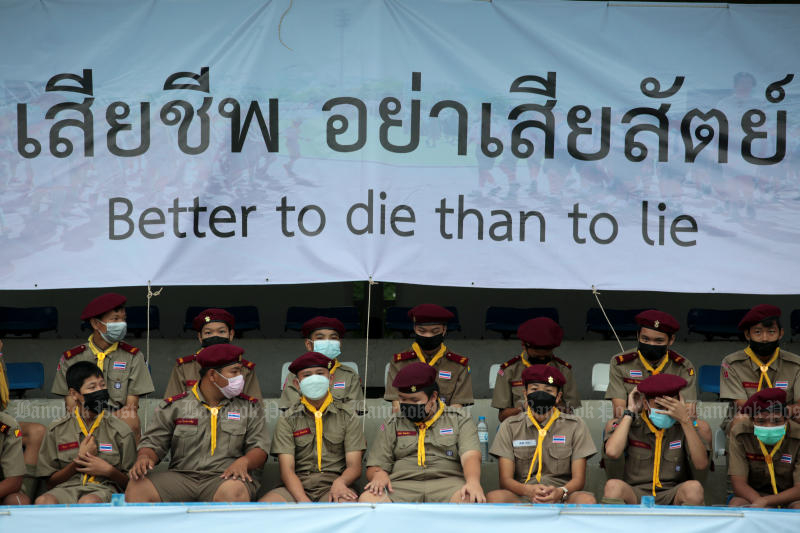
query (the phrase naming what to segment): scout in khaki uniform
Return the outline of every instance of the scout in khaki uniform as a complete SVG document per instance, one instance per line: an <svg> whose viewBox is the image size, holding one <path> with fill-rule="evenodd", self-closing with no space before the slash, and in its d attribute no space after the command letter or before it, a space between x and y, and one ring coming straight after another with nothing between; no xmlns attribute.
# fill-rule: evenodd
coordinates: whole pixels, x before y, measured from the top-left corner
<svg viewBox="0 0 800 533"><path fill-rule="evenodd" d="M243 394L244 379L241 373L242 348L228 344L216 344L201 350L197 359L201 367L200 380L191 390L162 401L139 446L136 463L130 472L130 480L125 499L130 502L195 501L251 501L257 492L258 484L251 476L251 471L261 468L267 457L269 445L264 411L260 401ZM150 472L167 453L171 452L169 470L165 472Z"/></svg>
<svg viewBox="0 0 800 533"><path fill-rule="evenodd" d="M338 358L341 353L341 342L346 330L343 323L337 319L328 317L318 316L304 323L302 329L306 350L320 353L333 360L334 364L331 370L330 391L334 399L344 408L354 409L359 415L365 412L364 393L359 375L349 367L342 365ZM296 384L297 378L291 371L284 382L279 404L279 409L284 410L297 405L300 401L301 394Z"/></svg>
<svg viewBox="0 0 800 533"><path fill-rule="evenodd" d="M554 356L553 350L560 345L563 338L563 330L554 320L544 317L540 317L526 321L518 327L517 334L522 343L523 349L519 355L502 364L498 371L491 405L499 410L498 417L502 421L521 412L527 404L525 388L522 378L523 371L534 364L544 364L556 367L566 380L566 384L561 388L562 393L559 408L563 412L570 413L581 405L576 383L573 377L570 364Z"/></svg>
<svg viewBox="0 0 800 533"><path fill-rule="evenodd" d="M686 380L679 376L667 374L659 374L644 379L628 397L628 405L621 418L609 421L605 430L604 462L623 462L625 465L614 465L625 471L621 479L609 479L605 485L603 503L622 502L629 504L638 504L643 496L652 495L658 505L703 505L704 488L695 478L709 467L709 445L703 441L698 430L693 424L689 407L682 399L681 392L686 386Z"/></svg>
<svg viewBox="0 0 800 533"><path fill-rule="evenodd" d="M439 399L436 368L421 362L414 362L403 367L396 375L392 384L399 392L399 412L391 416L378 430L368 454L366 476L369 481L359 500L363 502L450 502L481 503L486 501L480 482L480 467L481 457L476 425L464 410L449 408Z"/></svg>
<svg viewBox="0 0 800 533"><path fill-rule="evenodd" d="M49 426L41 451L36 469L39 477L47 477L48 491L36 498L36 505L102 503L109 503L113 493L124 491L128 481L127 472L133 464L136 456L134 435L128 425L108 413L109 394L104 381L103 373L94 363L79 361L70 366L66 374L69 392L75 406L72 411Z"/></svg>
<svg viewBox="0 0 800 533"><path fill-rule="evenodd" d="M227 344L233 341L235 334L235 317L224 309L209 308L204 310L193 319L193 327L198 333L198 339L201 344L201 348L193 354L178 358L170 376L164 395L165 399L179 394L192 388L199 381L200 375L200 366L197 360L197 354L204 348L216 344ZM261 389L255 371L255 363L242 359L242 374L245 380L244 393L251 397L262 399Z"/></svg>
<svg viewBox="0 0 800 533"><path fill-rule="evenodd" d="M765 388L779 388L787 392L787 415L794 420L800 422L800 357L778 347L785 332L780 324L781 309L771 305L762 304L753 308L743 317L738 326L748 341L748 346L725 357L721 365L720 388L720 399L730 401L730 408L722 427L729 432L732 425L749 418L743 415L735 417L738 409L742 407L750 396Z"/></svg>
<svg viewBox="0 0 800 533"><path fill-rule="evenodd" d="M23 482L23 478L26 473L23 451L22 435L20 427L14 418L4 412L0 412L0 504L9 505L16 505L29 504L30 500L20 492Z"/></svg>
<svg viewBox="0 0 800 533"><path fill-rule="evenodd" d="M742 408L742 412L748 419L736 424L731 431L728 471L735 496L729 502L730 506L800 508L800 426L786 417L786 390L768 387L752 395Z"/></svg>
<svg viewBox="0 0 800 533"><path fill-rule="evenodd" d="M67 412L72 411L75 406L67 387L66 374L69 367L79 361L88 361L98 366L103 372L110 397L113 414L127 423L138 438L140 430L138 413L139 397L154 392L154 387L145 360L136 348L122 341L127 331L126 316L124 306L126 300L124 296L113 293L106 293L92 300L84 309L80 318L89 322L93 330L86 343L70 349L62 355L51 390L54 395L65 396Z"/></svg>
<svg viewBox="0 0 800 533"><path fill-rule="evenodd" d="M474 403L469 363L469 359L449 351L443 342L447 329L447 322L455 317L451 312L440 306L432 304L421 304L409 310L408 315L414 322L415 341L412 345L411 351L395 354L390 364L386 385L385 400L392 402L393 412L397 412L399 395L397 390L392 384L401 369L415 362L421 362L429 365L437 371L436 379L441 395L441 401L452 407L460 407Z"/></svg>
<svg viewBox="0 0 800 533"><path fill-rule="evenodd" d="M486 497L489 503L566 503L595 504L596 500L592 494L584 491L587 458L597 453L587 426L580 418L560 411L558 407L566 380L565 376L555 367L539 364L526 367L521 376L526 392L526 410L503 421L494 440L490 453L499 459L500 490L491 491Z"/></svg>
<svg viewBox="0 0 800 533"><path fill-rule="evenodd" d="M366 447L361 420L351 411L342 408L329 389L334 360L316 352L308 352L294 361L290 367L290 372L295 375L294 384L301 394L300 401L279 418L274 434L271 453L278 458L283 485L267 493L260 501L271 502L356 502L359 495L350 487L361 477L363 453Z"/></svg>

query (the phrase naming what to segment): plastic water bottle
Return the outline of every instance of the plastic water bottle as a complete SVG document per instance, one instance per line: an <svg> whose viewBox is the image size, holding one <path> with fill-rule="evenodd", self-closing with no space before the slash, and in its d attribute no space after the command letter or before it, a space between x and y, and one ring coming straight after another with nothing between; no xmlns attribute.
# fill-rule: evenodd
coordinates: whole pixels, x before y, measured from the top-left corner
<svg viewBox="0 0 800 533"><path fill-rule="evenodd" d="M489 463L489 438L488 427L484 416L480 416L478 420L477 428L482 460L483 463Z"/></svg>

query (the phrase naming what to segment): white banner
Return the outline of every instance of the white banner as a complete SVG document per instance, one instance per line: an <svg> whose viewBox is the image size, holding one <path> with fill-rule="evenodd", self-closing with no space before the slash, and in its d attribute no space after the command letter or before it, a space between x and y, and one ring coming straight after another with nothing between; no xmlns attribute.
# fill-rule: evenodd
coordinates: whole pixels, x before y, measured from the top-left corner
<svg viewBox="0 0 800 533"><path fill-rule="evenodd" d="M800 6L650 6L579 2L432 0L294 2L149 1L0 2L0 289L23 289L160 284L270 284L368 280L459 286L700 292L798 293L800 132L797 70Z"/></svg>

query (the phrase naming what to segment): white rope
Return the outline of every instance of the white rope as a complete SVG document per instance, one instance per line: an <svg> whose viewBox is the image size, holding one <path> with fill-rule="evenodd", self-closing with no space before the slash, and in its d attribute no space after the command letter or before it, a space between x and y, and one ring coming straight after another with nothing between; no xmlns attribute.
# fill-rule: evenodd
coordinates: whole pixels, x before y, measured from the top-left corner
<svg viewBox="0 0 800 533"><path fill-rule="evenodd" d="M158 296L163 292L163 287L154 293L151 288L151 282L149 279L147 283L146 304L146 348L145 352L146 364L148 368L148 373L150 373L149 359L150 353L150 318L151 300L154 296ZM142 434L147 427L149 409L145 409L141 425L142 429Z"/></svg>
<svg viewBox="0 0 800 533"><path fill-rule="evenodd" d="M369 340L370 336L371 298L372 286L377 284L370 275L368 281L367 304L367 314L365 338L365 359L363 379L363 390L364 399L363 410L362 431L365 430L365 426L367 417L367 409L366 405L368 368L369 362Z"/></svg>
<svg viewBox="0 0 800 533"><path fill-rule="evenodd" d="M592 291L603 315L611 329L619 345L621 351L624 352L625 350L615 329L608 317L599 298L599 294L600 294L594 285L592 285Z"/></svg>

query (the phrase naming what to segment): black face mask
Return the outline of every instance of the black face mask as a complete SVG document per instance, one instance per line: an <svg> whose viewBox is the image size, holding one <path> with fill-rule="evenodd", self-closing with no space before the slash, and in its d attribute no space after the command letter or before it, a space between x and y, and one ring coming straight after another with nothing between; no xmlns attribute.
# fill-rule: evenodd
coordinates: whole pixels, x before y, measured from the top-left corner
<svg viewBox="0 0 800 533"><path fill-rule="evenodd" d="M399 406L401 415L414 423L420 423L425 421L428 415L425 409L425 404L405 403L400 403Z"/></svg>
<svg viewBox="0 0 800 533"><path fill-rule="evenodd" d="M532 364L546 365L552 361L552 357L548 356L538 356L534 357L528 356L528 361Z"/></svg>
<svg viewBox="0 0 800 533"><path fill-rule="evenodd" d="M214 345L219 344L229 344L231 340L227 337L217 336L212 336L214 337L209 337L202 339L201 344L203 348Z"/></svg>
<svg viewBox="0 0 800 533"><path fill-rule="evenodd" d="M759 342L751 340L750 339L749 344L750 349L760 358L766 359L771 356L779 345L779 340L768 342Z"/></svg>
<svg viewBox="0 0 800 533"><path fill-rule="evenodd" d="M647 361L654 362L661 360L667 353L668 346L664 345L655 345L638 342L638 350Z"/></svg>
<svg viewBox="0 0 800 533"><path fill-rule="evenodd" d="M535 391L527 395L527 402L531 409L537 414L543 415L555 406L556 401L556 397L545 391Z"/></svg>
<svg viewBox="0 0 800 533"><path fill-rule="evenodd" d="M108 407L110 397L107 389L102 389L90 393L84 394L84 406L88 409L96 414L100 413Z"/></svg>
<svg viewBox="0 0 800 533"><path fill-rule="evenodd" d="M431 351L438 348L442 344L444 336L443 334L439 334L432 336L423 336L415 333L415 339L420 348L424 351Z"/></svg>

